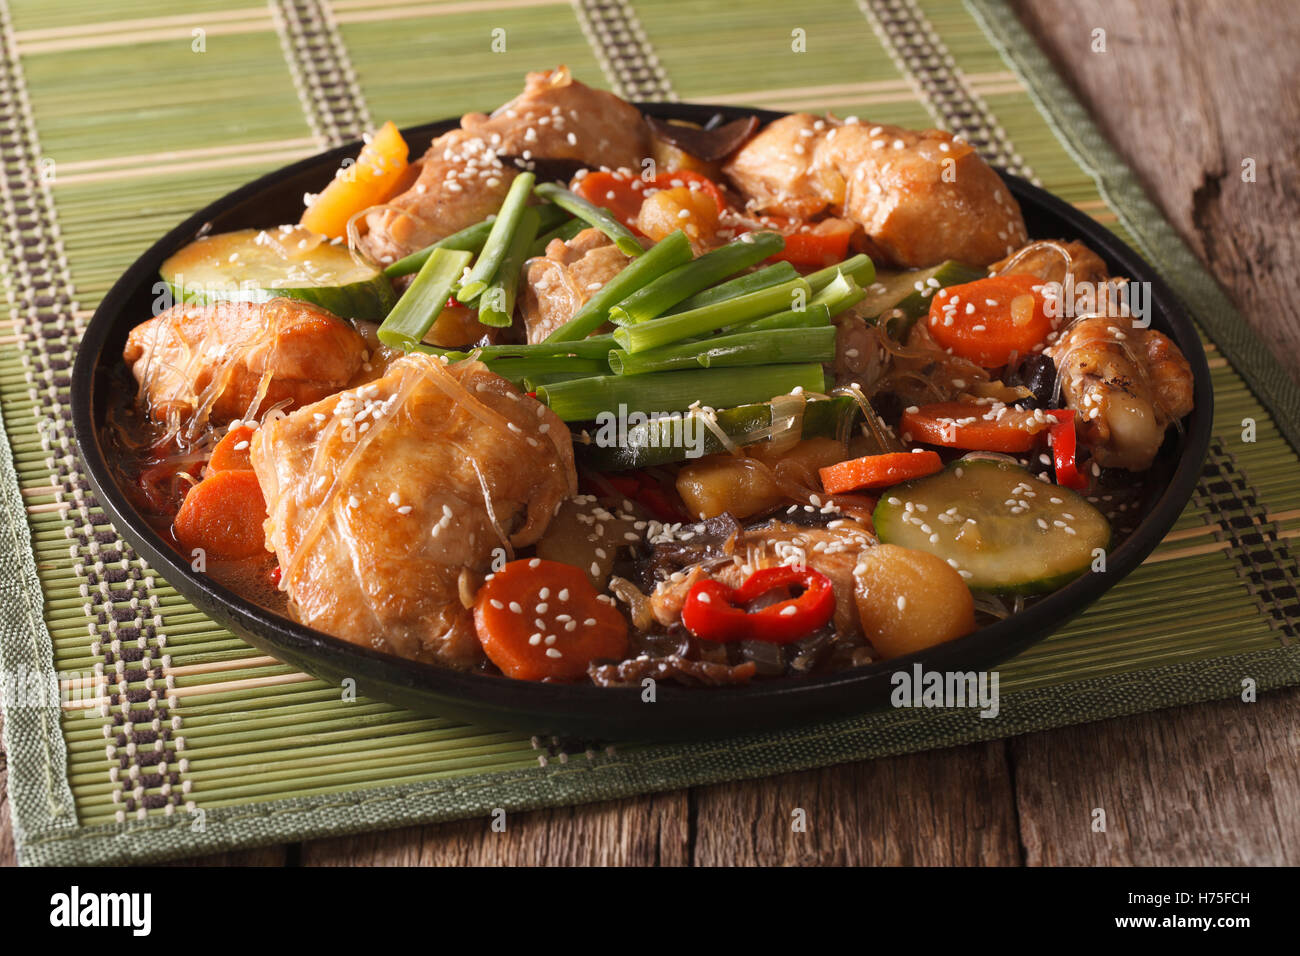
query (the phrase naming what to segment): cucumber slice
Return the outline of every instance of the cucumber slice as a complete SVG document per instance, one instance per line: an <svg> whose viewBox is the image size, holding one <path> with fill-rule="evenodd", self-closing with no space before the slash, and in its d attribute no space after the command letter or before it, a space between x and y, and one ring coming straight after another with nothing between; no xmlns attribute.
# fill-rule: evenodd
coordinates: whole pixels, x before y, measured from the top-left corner
<svg viewBox="0 0 1300 956"><path fill-rule="evenodd" d="M601 437L599 432L592 433L592 443L587 444L575 438L575 452L585 466L598 471L616 471L660 465L687 459L688 444L682 437L702 436L701 453L705 455L722 451L726 448L713 432L704 426L692 423L692 428L701 428L700 432L686 431L680 420L661 418L653 421L629 426L614 444L595 444ZM804 406L801 438L822 437L846 437L859 411L856 401L847 395L811 400ZM744 436L771 425L773 410L771 403L756 403L716 411L717 425L731 438L745 440Z"/></svg>
<svg viewBox="0 0 1300 956"><path fill-rule="evenodd" d="M1096 556L1093 550L1109 546L1111 527L1102 513L1073 491L1043 481L1017 465L994 459L967 458L955 461L941 473L895 486L883 495L872 515L880 541L929 552L954 563L972 590L1012 594L1035 594L1049 592L1088 571Z"/></svg>
<svg viewBox="0 0 1300 956"><path fill-rule="evenodd" d="M342 318L383 320L397 299L390 279L380 272L355 262L345 246L329 243L310 231L295 226L269 230L247 229L199 238L163 262L160 272L179 302L205 304L217 301L265 301L277 297L292 297L312 302Z"/></svg>
<svg viewBox="0 0 1300 956"><path fill-rule="evenodd" d="M987 271L949 260L931 268L898 272L877 272L875 282L866 287L866 296L859 305L859 314L885 322L886 330L896 339L901 341L910 331L915 320L928 312L934 289L969 282L987 276ZM918 284L933 291L926 293L917 288ZM930 280L937 282L937 287L932 285Z"/></svg>

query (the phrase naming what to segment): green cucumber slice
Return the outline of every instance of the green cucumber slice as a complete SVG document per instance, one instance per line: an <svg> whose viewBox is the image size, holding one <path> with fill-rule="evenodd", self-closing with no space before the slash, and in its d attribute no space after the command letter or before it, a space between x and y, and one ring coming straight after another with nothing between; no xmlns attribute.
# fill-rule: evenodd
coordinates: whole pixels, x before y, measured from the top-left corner
<svg viewBox="0 0 1300 956"><path fill-rule="evenodd" d="M1075 492L1041 480L1020 466L995 459L965 458L952 463L941 473L897 485L884 493L873 514L876 532L881 541L932 553L955 565L972 590L1009 594L1037 594L1051 591L1088 571L1096 558L1095 550L1109 547L1111 528L1103 514Z"/></svg>
<svg viewBox="0 0 1300 956"><path fill-rule="evenodd" d="M949 260L931 268L898 272L877 272L874 282L865 287L867 296L858 304L859 315L884 322L886 330L897 340L902 340L910 331L914 321L928 312L934 289L973 281L986 276L987 271ZM921 290L927 288L933 291L928 293ZM931 285L931 279L939 285Z"/></svg>
<svg viewBox="0 0 1300 956"><path fill-rule="evenodd" d="M656 420L629 426L614 444L597 444L599 432L590 432L592 443L585 443L575 436L574 449L582 464L594 470L608 472L655 466L688 459L687 448L681 437L686 434L679 419L660 418ZM829 399L815 399L807 401L803 412L801 438L822 437L846 438L860 409L853 397L836 396ZM771 425L773 410L772 403L756 403L716 411L717 424L726 435L734 440ZM699 445L701 455L713 454L725 450L725 446L712 431L702 426L695 426L701 428L702 441Z"/></svg>
<svg viewBox="0 0 1300 956"><path fill-rule="evenodd" d="M277 297L290 297L312 302L342 318L383 320L397 299L390 279L380 272L354 261L346 246L332 244L297 226L268 230L248 229L202 237L186 246L165 261L160 271L178 301L201 304L219 301L265 301Z"/></svg>

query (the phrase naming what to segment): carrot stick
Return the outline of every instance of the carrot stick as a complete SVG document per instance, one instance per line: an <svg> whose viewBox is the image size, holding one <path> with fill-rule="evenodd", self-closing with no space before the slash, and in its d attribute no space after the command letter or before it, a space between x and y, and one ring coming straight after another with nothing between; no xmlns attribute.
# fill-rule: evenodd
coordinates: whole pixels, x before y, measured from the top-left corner
<svg viewBox="0 0 1300 956"><path fill-rule="evenodd" d="M908 480L936 473L944 467L939 455L932 451L902 452L871 455L842 462L819 469L824 490L831 495L855 490L886 487Z"/></svg>

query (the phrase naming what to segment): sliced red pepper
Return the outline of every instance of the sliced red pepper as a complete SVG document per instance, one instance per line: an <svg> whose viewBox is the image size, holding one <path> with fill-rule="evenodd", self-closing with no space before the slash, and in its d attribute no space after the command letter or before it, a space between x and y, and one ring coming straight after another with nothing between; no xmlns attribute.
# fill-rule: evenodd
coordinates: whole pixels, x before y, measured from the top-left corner
<svg viewBox="0 0 1300 956"><path fill-rule="evenodd" d="M751 639L780 644L790 643L816 631L830 621L835 609L835 598L831 581L815 569L779 566L760 569L752 574L740 587L733 589L713 579L702 579L692 586L682 610L682 622L691 633L703 640L723 642ZM779 602L752 613L746 612L742 607L776 588L797 586L805 590L797 597Z"/></svg>
<svg viewBox="0 0 1300 956"><path fill-rule="evenodd" d="M1045 410L1048 415L1056 419L1057 423L1049 427L1049 440L1053 454L1055 475L1058 485L1076 490L1085 489L1088 485L1088 478L1078 470L1077 453L1077 438L1075 428L1075 411L1066 409Z"/></svg>

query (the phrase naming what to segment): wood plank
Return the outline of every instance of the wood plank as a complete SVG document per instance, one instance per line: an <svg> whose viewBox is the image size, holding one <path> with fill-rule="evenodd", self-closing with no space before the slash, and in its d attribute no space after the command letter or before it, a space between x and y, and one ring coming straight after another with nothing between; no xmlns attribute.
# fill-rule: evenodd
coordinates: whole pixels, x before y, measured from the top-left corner
<svg viewBox="0 0 1300 956"><path fill-rule="evenodd" d="M1294 144L1300 140L1300 86L1294 66L1294 51L1300 48L1300 22L1293 0L1244 0L1228 3L1187 3L1173 0L1014 0L1013 7L1178 231L1225 288L1255 332L1290 362L1283 362L1300 381L1300 298L1296 294L1294 264L1300 255L1300 205ZM1105 29L1107 53L1091 53L1092 30ZM1254 159L1256 182L1244 182L1242 163Z"/></svg>
<svg viewBox="0 0 1300 956"><path fill-rule="evenodd" d="M1010 742L1016 770L1017 805L1029 865L1295 865L1300 859L1300 768L1295 758L1300 749L1300 688L1263 695L1257 703L1217 702L1017 738ZM1093 830L1094 810L1105 811L1105 833Z"/></svg>
<svg viewBox="0 0 1300 956"><path fill-rule="evenodd" d="M681 866L689 862L688 792L679 792L573 807L556 808L506 816L504 832L493 832L489 817L348 837L311 841L301 846L301 864L309 866L509 866L646 865Z"/></svg>
<svg viewBox="0 0 1300 956"><path fill-rule="evenodd" d="M753 781L713 786L695 791L694 863L706 865L1018 865L1020 857L1011 775L1004 741L856 763ZM806 832L794 831L795 810L805 810Z"/></svg>

